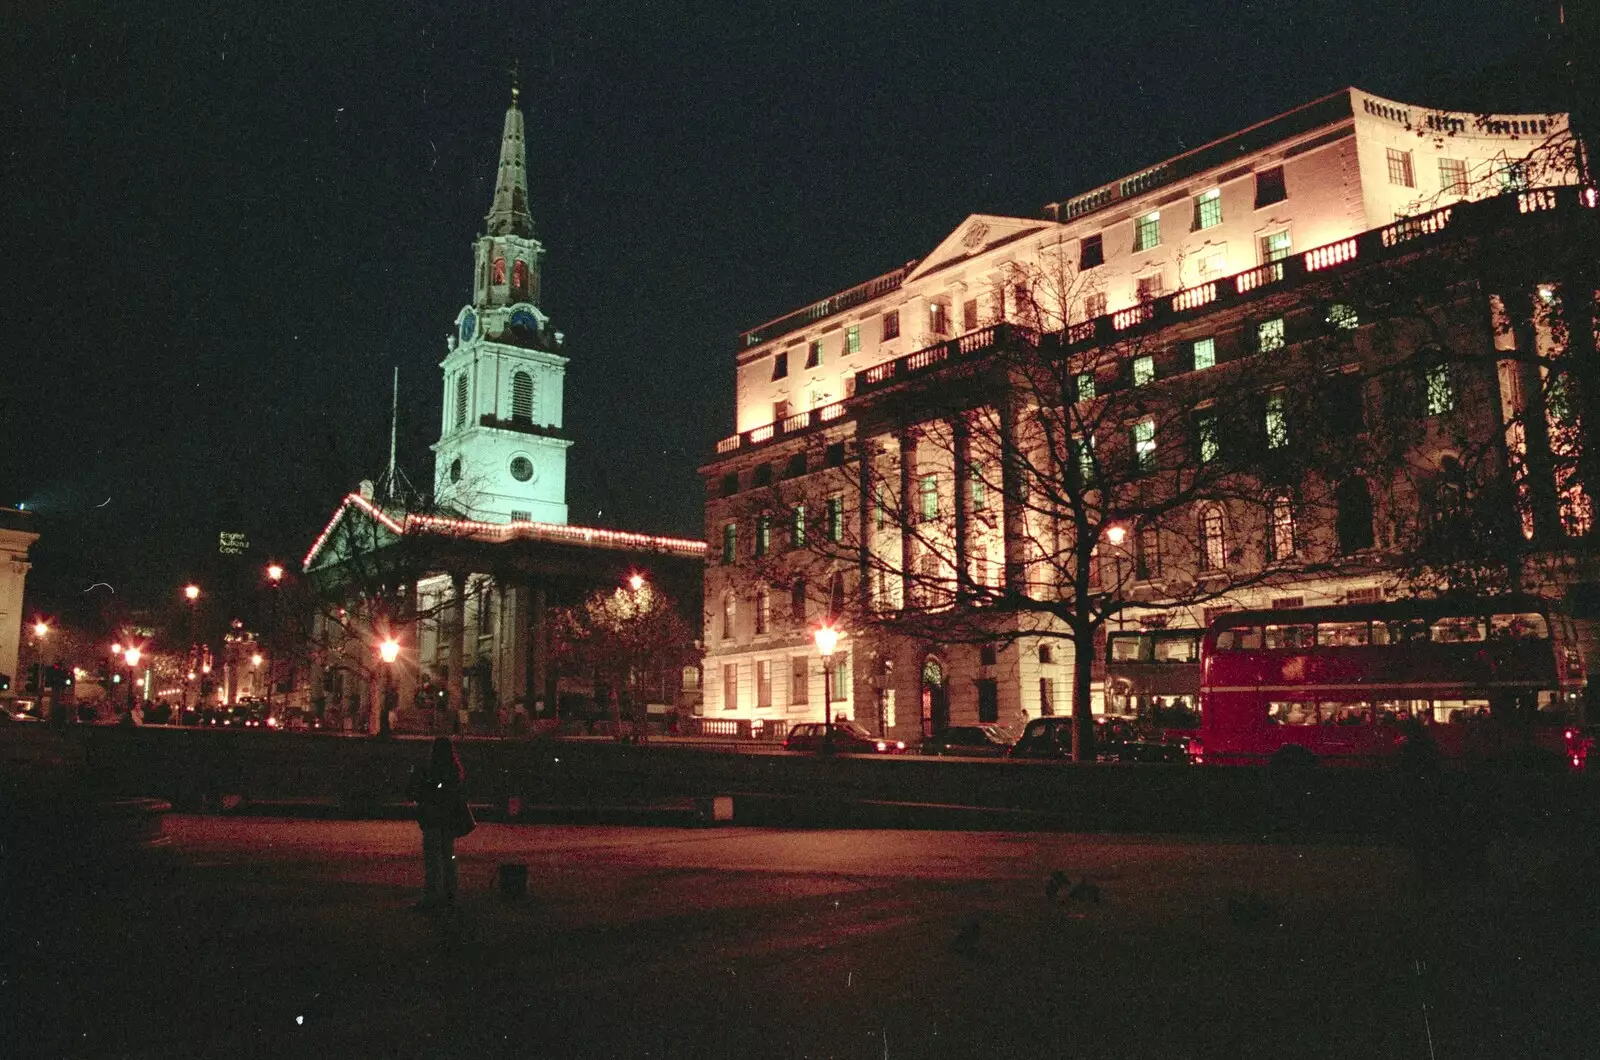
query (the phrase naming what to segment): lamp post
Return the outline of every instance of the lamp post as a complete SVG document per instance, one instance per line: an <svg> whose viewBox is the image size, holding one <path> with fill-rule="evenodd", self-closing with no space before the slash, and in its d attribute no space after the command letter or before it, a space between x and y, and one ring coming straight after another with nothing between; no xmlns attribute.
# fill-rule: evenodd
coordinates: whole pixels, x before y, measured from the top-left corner
<svg viewBox="0 0 1600 1060"><path fill-rule="evenodd" d="M824 675L824 725L821 749L826 752L831 749L831 733L833 723L831 713L831 694L833 679L832 659L839 636L838 630L831 626L824 624L814 631L814 642L823 661Z"/></svg>
<svg viewBox="0 0 1600 1060"><path fill-rule="evenodd" d="M134 696L135 670L139 663L142 656L141 650L136 646L130 646L123 652L123 658L129 670L127 699L129 713L133 711L135 703Z"/></svg>
<svg viewBox="0 0 1600 1060"><path fill-rule="evenodd" d="M266 710L268 717L272 717L272 702L275 680L277 629L277 592L284 574L283 565L271 562L266 569L266 575L272 591L268 603L267 643Z"/></svg>
<svg viewBox="0 0 1600 1060"><path fill-rule="evenodd" d="M49 624L42 620L36 620L32 627L36 657L35 667L38 697L37 704L40 718L45 716L44 710L47 681L44 646L45 639L50 631Z"/></svg>
<svg viewBox="0 0 1600 1060"><path fill-rule="evenodd" d="M189 650L190 660L190 668L189 681L194 679L193 671L197 650L197 602L202 592L196 584L190 583L183 588L182 593L189 606L189 630L191 646ZM179 721L182 722L182 714L188 705L188 687L185 683L180 711ZM197 698L197 711L200 703Z"/></svg>
<svg viewBox="0 0 1600 1060"><path fill-rule="evenodd" d="M1106 529L1105 535L1112 548L1112 552L1114 580L1112 590L1117 596L1116 627L1119 632L1123 629L1123 619L1121 603L1122 589L1121 585L1122 577L1121 568L1122 548L1128 532L1126 527L1120 524L1113 524Z"/></svg>
<svg viewBox="0 0 1600 1060"><path fill-rule="evenodd" d="M392 636L388 636L379 644L379 655L385 666L385 682L379 717L379 737L387 737L392 734L389 715L392 701L395 697L393 677L394 665L398 657L400 645Z"/></svg>

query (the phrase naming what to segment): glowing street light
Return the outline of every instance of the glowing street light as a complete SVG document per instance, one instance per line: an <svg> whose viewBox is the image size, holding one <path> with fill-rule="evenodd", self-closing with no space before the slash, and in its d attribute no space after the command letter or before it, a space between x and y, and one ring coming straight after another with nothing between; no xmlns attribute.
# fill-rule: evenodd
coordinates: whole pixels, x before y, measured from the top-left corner
<svg viewBox="0 0 1600 1060"><path fill-rule="evenodd" d="M263 656L259 652L252 654L251 659L253 667L259 668L263 660Z"/></svg>
<svg viewBox="0 0 1600 1060"><path fill-rule="evenodd" d="M1114 550L1112 554L1114 580L1113 589L1120 601L1122 574L1121 566L1122 558L1122 546L1127 537L1128 531L1124 524L1114 524L1106 528L1105 533L1106 538ZM1122 608L1119 606L1116 613L1117 629L1122 631L1123 625Z"/></svg>
<svg viewBox="0 0 1600 1060"><path fill-rule="evenodd" d="M392 637L387 637L379 646L379 652L382 659L385 663L391 664L396 661L401 645Z"/></svg>
<svg viewBox="0 0 1600 1060"><path fill-rule="evenodd" d="M123 656L125 662L130 668L135 667L139 664L142 654L141 649L135 646L130 646L124 651Z"/></svg>
<svg viewBox="0 0 1600 1060"><path fill-rule="evenodd" d="M33 632L37 638L43 639L49 633L50 629L49 625L41 619L33 624Z"/></svg>
<svg viewBox="0 0 1600 1060"><path fill-rule="evenodd" d="M190 584L184 587L183 592L184 596L191 602L197 601L202 591L196 584Z"/></svg>
<svg viewBox="0 0 1600 1060"><path fill-rule="evenodd" d="M634 573L628 579L631 589L636 592L640 590L645 585L645 578L640 573Z"/></svg>
<svg viewBox="0 0 1600 1060"><path fill-rule="evenodd" d="M284 574L284 569L282 565L275 563L271 563L266 569L266 573L269 580L275 584L281 581Z"/></svg>

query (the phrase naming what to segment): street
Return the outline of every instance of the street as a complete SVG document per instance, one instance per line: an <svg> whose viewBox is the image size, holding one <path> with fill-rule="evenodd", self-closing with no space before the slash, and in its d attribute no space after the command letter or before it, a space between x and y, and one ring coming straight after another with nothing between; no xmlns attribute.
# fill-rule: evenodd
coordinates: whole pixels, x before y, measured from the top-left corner
<svg viewBox="0 0 1600 1060"><path fill-rule="evenodd" d="M483 824L460 844L461 908L441 917L410 910L422 877L416 827L409 823L171 816L169 845L109 876L86 871L41 883L12 925L19 959L6 987L20 1014L19 1056L777 1057L1294 1056L1570 1056L1587 1052L1595 1022L1585 998L1596 941L1587 906L1561 900L1561 867L1538 851L1494 849L1490 880L1420 889L1408 855L1386 846L1301 846L1043 834L572 827ZM501 862L529 864L529 898L508 902L493 887ZM1045 894L1054 871L1095 882L1099 901Z"/></svg>

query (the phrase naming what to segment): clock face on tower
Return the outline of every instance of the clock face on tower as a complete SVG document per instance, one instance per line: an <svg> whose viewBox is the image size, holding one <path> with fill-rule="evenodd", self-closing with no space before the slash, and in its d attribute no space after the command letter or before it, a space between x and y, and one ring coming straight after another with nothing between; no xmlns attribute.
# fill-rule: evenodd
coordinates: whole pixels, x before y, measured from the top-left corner
<svg viewBox="0 0 1600 1060"><path fill-rule="evenodd" d="M518 309L511 315L511 325L517 329L531 334L536 334L538 330L537 321L532 312L525 309Z"/></svg>
<svg viewBox="0 0 1600 1060"><path fill-rule="evenodd" d="M475 334L476 328L476 319L474 313L468 310L462 318L460 328L460 339L463 344L472 340Z"/></svg>

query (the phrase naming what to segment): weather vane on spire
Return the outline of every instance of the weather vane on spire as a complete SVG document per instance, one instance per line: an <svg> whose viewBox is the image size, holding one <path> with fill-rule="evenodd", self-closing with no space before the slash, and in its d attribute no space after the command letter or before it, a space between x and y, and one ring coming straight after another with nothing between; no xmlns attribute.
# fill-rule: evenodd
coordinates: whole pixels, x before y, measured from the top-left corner
<svg viewBox="0 0 1600 1060"><path fill-rule="evenodd" d="M517 103L519 96L520 88L519 84L520 80L520 60L514 58L509 70L511 78L511 94L513 105Z"/></svg>

